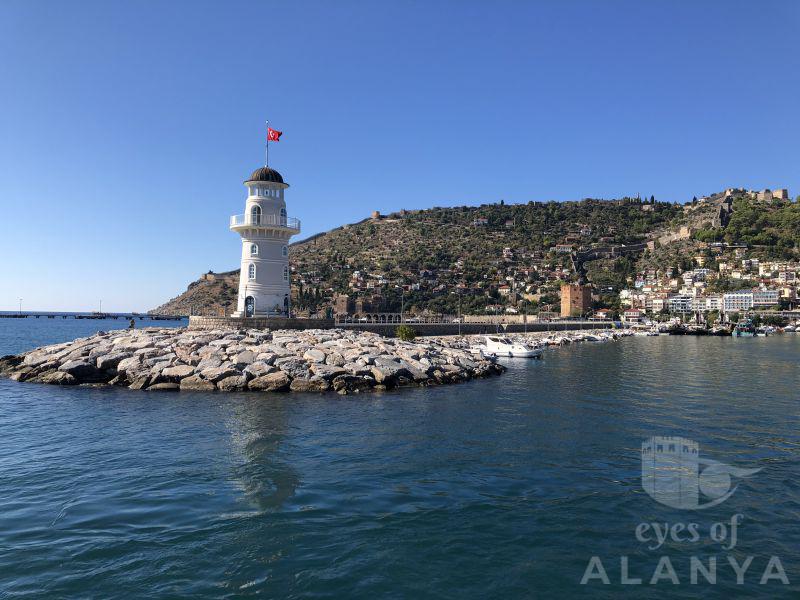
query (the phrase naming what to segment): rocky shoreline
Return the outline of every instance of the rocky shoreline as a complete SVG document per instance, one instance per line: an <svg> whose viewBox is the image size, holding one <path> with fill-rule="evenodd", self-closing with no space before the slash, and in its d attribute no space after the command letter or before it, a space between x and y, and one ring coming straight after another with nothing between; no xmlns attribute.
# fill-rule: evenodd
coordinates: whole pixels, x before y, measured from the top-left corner
<svg viewBox="0 0 800 600"><path fill-rule="evenodd" d="M61 385L108 385L155 391L235 391L276 392L281 391L320 392L333 391L344 394L414 385L421 386L454 383L501 373L506 368L491 359L478 357L444 339L407 342L365 332L359 333L337 329L313 330L231 330L195 331L182 328L147 328L139 330L100 332L92 336L0 358L0 374L17 381Z"/></svg>

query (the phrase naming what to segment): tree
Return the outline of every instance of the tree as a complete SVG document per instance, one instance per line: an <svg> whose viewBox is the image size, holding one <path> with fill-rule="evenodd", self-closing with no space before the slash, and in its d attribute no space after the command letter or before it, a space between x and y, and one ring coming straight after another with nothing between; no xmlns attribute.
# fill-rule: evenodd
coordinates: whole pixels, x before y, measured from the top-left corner
<svg viewBox="0 0 800 600"><path fill-rule="evenodd" d="M395 333L397 337L403 341L413 341L416 337L416 331L411 327L407 325L403 324L396 328Z"/></svg>

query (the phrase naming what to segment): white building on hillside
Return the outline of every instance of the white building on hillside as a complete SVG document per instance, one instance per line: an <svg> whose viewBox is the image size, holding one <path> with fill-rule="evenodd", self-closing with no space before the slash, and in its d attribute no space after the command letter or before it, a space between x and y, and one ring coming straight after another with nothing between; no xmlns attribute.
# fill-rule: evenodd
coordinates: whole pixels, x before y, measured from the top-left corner
<svg viewBox="0 0 800 600"><path fill-rule="evenodd" d="M752 309L753 305L753 290L737 290L739 291L728 292L723 295L723 311L727 313L732 312L746 311Z"/></svg>
<svg viewBox="0 0 800 600"><path fill-rule="evenodd" d="M287 216L284 192L289 187L277 171L268 167L258 168L244 183L248 191L244 214L232 216L230 220L230 229L241 236L242 244L241 267L237 308L233 317L285 315L290 315L290 274L288 262L288 245L290 237L300 232L300 220Z"/></svg>
<svg viewBox="0 0 800 600"><path fill-rule="evenodd" d="M753 306L773 306L779 304L780 300L780 292L776 289L755 289L753 292Z"/></svg>

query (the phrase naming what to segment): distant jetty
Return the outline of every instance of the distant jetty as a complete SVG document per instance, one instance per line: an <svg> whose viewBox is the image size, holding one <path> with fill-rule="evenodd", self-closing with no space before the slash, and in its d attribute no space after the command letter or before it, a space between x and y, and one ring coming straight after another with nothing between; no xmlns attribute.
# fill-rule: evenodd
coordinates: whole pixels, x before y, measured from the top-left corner
<svg viewBox="0 0 800 600"><path fill-rule="evenodd" d="M143 320L147 319L155 321L175 321L184 319L188 317L177 315L155 314L127 313L104 313L100 312L84 313L56 312L6 312L0 314L0 318L21 319L25 318L70 319L85 320L83 319L96 320Z"/></svg>
<svg viewBox="0 0 800 600"><path fill-rule="evenodd" d="M62 385L99 385L122 386L137 390L168 391L172 390L277 392L282 391L323 392L331 390L343 394L403 386L448 384L501 373L506 369L493 359L477 356L442 339L410 342L387 338L373 333L340 330L230 330L196 331L183 328L147 328L139 330L100 332L92 336L0 358L0 374L17 381Z"/></svg>

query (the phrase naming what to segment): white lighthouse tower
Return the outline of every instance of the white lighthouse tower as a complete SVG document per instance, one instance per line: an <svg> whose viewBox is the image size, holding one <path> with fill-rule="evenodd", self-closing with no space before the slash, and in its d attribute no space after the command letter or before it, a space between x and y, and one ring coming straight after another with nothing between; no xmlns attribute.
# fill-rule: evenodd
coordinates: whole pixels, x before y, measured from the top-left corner
<svg viewBox="0 0 800 600"><path fill-rule="evenodd" d="M241 235L242 243L241 266L237 310L233 313L234 317L290 315L290 278L288 262L288 244L290 237L300 232L300 220L287 216L284 193L289 186L277 171L268 167L262 167L253 172L244 183L248 191L244 214L231 216L230 229Z"/></svg>

